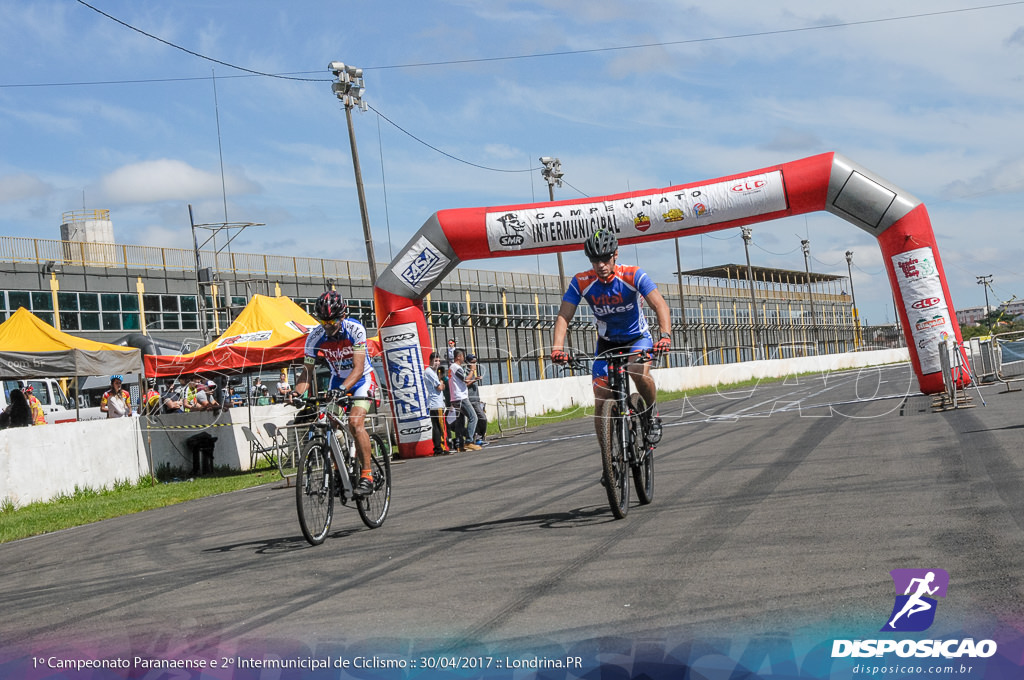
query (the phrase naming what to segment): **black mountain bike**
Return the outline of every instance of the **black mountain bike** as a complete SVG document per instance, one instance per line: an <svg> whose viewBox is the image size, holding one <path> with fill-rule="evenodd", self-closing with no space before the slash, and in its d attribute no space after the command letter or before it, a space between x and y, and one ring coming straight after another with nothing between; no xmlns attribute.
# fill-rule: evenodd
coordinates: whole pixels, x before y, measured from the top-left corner
<svg viewBox="0 0 1024 680"><path fill-rule="evenodd" d="M597 429L604 473L602 479L613 514L619 519L625 518L629 510L630 480L632 476L639 503L646 506L654 499L654 446L646 443L646 426L642 414L647 407L639 393L629 393L630 382L627 367L633 357L640 363L656 361L656 356L652 349L634 351L612 351L599 356L608 362L608 386L611 396L603 402L595 413L598 423ZM570 361L577 369L583 366L578 356Z"/></svg>
<svg viewBox="0 0 1024 680"><path fill-rule="evenodd" d="M344 506L353 501L364 524L370 528L378 528L384 521L390 505L391 489L390 446L377 434L369 432L374 480L373 494L357 495L354 491L361 472L355 449L355 443L347 427L347 408L351 402L351 398L329 393L324 401L306 401L299 415L312 416L313 420L300 456L296 476L296 497L298 517L303 534L309 543L316 545L322 544L328 534L332 522L335 498Z"/></svg>

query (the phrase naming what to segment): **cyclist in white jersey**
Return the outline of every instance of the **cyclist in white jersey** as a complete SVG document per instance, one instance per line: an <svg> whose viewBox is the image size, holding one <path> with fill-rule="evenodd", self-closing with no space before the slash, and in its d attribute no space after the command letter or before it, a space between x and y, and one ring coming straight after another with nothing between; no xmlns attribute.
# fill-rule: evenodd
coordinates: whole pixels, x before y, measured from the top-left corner
<svg viewBox="0 0 1024 680"><path fill-rule="evenodd" d="M361 476L355 490L356 494L367 495L374 491L370 440L365 428L365 417L376 395L376 384L372 366L367 356L365 329L361 323L347 317L347 306L336 291L331 290L322 294L316 302L315 314L322 324L310 332L306 340L304 366L294 389L300 396L308 390L313 378L316 359L320 354L326 359L331 371L330 389L339 390L353 397L348 418L348 426L356 445L357 456L361 466Z"/></svg>
<svg viewBox="0 0 1024 680"><path fill-rule="evenodd" d="M669 306L649 276L640 267L617 265L618 240L612 231L599 230L584 241L584 250L594 268L575 275L564 296L554 325L551 358L554 363L564 363L569 358L563 348L568 327L581 301L586 300L593 310L598 332L597 355L616 349L631 351L648 348L662 354L671 348L671 322ZM635 356L627 370L648 408L644 415L647 421L647 441L654 445L661 439L662 425L656 409L657 390L647 363L636 363ZM592 375L596 409L610 396L607 387L607 362L598 358L593 364ZM645 299L656 314L660 336L655 342L641 307ZM600 424L595 421L595 428L600 434Z"/></svg>

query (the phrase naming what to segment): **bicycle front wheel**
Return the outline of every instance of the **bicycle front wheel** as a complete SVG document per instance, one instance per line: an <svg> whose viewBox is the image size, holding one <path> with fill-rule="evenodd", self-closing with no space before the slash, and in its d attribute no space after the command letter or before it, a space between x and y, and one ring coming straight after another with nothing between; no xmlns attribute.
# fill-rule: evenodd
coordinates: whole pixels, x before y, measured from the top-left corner
<svg viewBox="0 0 1024 680"><path fill-rule="evenodd" d="M654 447L646 445L646 439L640 416L635 415L631 417L633 432L633 441L632 472L638 500L642 506L652 502L654 494L654 474L653 467ZM635 414L640 414L646 410L645 402L639 394L633 393L629 399L630 407Z"/></svg>
<svg viewBox="0 0 1024 680"><path fill-rule="evenodd" d="M357 508L363 522L370 528L376 528L382 525L389 510L391 491L391 470L390 466L391 448L380 435L370 434L371 452L374 480L374 494L357 498Z"/></svg>
<svg viewBox="0 0 1024 680"><path fill-rule="evenodd" d="M629 466L626 460L623 442L625 417L619 413L618 404L612 400L605 400L596 414L599 425L599 436L604 474L604 484L610 506L616 518L623 519L629 511Z"/></svg>
<svg viewBox="0 0 1024 680"><path fill-rule="evenodd" d="M319 545L325 540L332 522L334 503L334 481L329 445L324 437L315 437L307 442L300 457L296 475L296 498L299 523L306 540L313 545Z"/></svg>

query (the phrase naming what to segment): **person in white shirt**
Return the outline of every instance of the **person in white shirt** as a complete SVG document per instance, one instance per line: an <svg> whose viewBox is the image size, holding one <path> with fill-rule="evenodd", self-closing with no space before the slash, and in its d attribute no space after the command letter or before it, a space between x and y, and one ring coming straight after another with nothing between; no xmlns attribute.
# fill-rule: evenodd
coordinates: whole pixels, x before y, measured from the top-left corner
<svg viewBox="0 0 1024 680"><path fill-rule="evenodd" d="M429 364L424 370L424 378L428 399L427 404L430 414L432 426L433 456L446 455L451 453L447 445L447 424L445 418L446 406L444 396L444 386L437 372L440 367L440 355L435 351L430 354Z"/></svg>
<svg viewBox="0 0 1024 680"><path fill-rule="evenodd" d="M472 404L469 400L468 387L466 381L468 375L464 366L466 355L465 350L461 348L456 348L453 353L453 362L449 368L448 375L452 407L462 414L454 424L457 449L461 452L469 450L476 451L483 448L474 443L474 435L477 424L477 414Z"/></svg>

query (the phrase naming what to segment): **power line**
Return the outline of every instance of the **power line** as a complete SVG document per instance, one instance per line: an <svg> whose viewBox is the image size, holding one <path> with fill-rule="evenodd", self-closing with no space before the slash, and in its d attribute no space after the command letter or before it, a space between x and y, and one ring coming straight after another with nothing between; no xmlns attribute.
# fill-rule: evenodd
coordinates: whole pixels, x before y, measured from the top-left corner
<svg viewBox="0 0 1024 680"><path fill-rule="evenodd" d="M877 19L843 22L796 28L770 30L757 32L671 41L541 53L526 55L514 55L446 61L426 62L370 67L363 70L411 68L480 63L526 59L556 57L584 54L673 46L781 35L796 33L917 19L967 12L1000 8L1024 4L1024 0L983 6L928 12Z"/></svg>
<svg viewBox="0 0 1024 680"><path fill-rule="evenodd" d="M1004 8L1024 4L1024 0L1016 0L1011 2L882 18L737 34L704 37L680 40L539 53L385 65L364 67L364 71L444 66L556 57L692 44L763 37L918 19L969 12ZM80 4L133 31L199 58L242 71L250 75L223 76L221 77L268 77L310 82L330 82L325 78L301 78L295 76L316 73L320 71L302 71L283 73L268 73L245 68L204 55L151 34L108 14L81 0L77 0ZM126 80L15 84L0 84L1 88L127 84L205 80L209 77L182 77Z"/></svg>
<svg viewBox="0 0 1024 680"><path fill-rule="evenodd" d="M369 109L373 111L380 117L400 131L421 144L455 161L480 169L497 172L512 173L532 172L539 169L540 167L514 170L494 168L474 163L455 156L434 146L413 134L390 119L374 107L370 105L367 105Z"/></svg>
<svg viewBox="0 0 1024 680"><path fill-rule="evenodd" d="M256 76L263 76L267 78L282 78L286 80L322 81L324 78L297 78L290 76L281 76L277 74L264 73L260 71L255 71L229 63L181 46L142 30L124 22L119 18L94 7L84 0L78 0L78 4L87 7L98 14L101 14L113 22L153 40L200 58L217 63L221 66L231 69L237 69Z"/></svg>
<svg viewBox="0 0 1024 680"><path fill-rule="evenodd" d="M752 241L753 245L763 251L772 255L779 256L786 256L791 254L795 252L801 248L797 247L785 253L779 253L768 250L757 243Z"/></svg>

